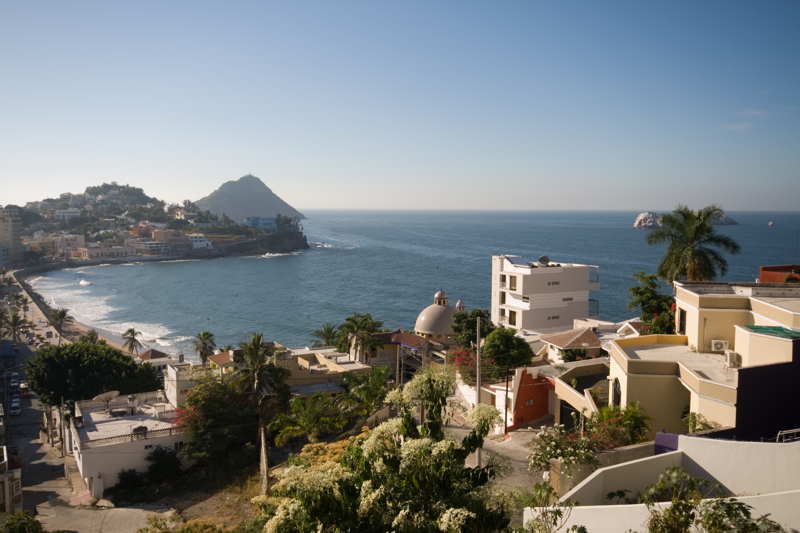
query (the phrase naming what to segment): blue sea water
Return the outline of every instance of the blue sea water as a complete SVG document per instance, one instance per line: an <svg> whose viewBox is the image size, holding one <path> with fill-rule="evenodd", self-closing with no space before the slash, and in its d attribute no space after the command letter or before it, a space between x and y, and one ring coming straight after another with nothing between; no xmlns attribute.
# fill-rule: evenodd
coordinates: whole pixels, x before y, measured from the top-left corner
<svg viewBox="0 0 800 533"><path fill-rule="evenodd" d="M300 253L202 260L87 267L51 272L32 281L34 287L58 307L66 307L81 322L117 335L129 327L142 331L146 342L159 349L192 357L191 337L202 330L214 332L218 345L237 344L254 331L292 347L310 344L312 331L325 322L337 322L354 312L368 312L392 328L411 328L420 309L431 303L434 291L444 288L452 302L461 297L469 308L489 306L490 256L497 253L516 254L529 261L546 254L553 260L599 265L602 289L598 292L601 319L619 320L636 314L627 308L628 289L633 283L632 274L638 270L654 272L664 249L645 245L646 231L633 229L634 212L414 212L310 211L304 225L313 247ZM800 263L800 213L729 213L740 225L717 227L741 243L742 253L729 258L728 280L753 281L761 264Z"/></svg>

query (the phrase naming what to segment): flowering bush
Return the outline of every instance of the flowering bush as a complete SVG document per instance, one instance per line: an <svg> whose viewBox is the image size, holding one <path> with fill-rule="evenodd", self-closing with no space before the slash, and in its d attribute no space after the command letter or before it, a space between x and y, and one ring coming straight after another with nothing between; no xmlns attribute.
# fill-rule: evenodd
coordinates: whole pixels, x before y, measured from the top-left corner
<svg viewBox="0 0 800 533"><path fill-rule="evenodd" d="M590 438L573 433L568 432L563 424L558 424L550 427L543 427L532 444L532 452L529 456L529 468L533 471L549 471L551 459L559 459L566 466L585 464L596 464L595 448L592 443Z"/></svg>

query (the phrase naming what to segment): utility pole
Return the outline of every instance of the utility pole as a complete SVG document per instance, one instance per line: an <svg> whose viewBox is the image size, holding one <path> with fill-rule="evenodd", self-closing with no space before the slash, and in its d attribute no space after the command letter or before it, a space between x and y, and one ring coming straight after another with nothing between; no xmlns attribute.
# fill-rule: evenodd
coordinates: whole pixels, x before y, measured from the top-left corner
<svg viewBox="0 0 800 533"><path fill-rule="evenodd" d="M476 356L476 406L480 404L481 382L481 369L480 346L480 326L481 320L480 316L476 316L476 346L475 350ZM482 447L478 447L476 451L476 461L479 468L482 466Z"/></svg>

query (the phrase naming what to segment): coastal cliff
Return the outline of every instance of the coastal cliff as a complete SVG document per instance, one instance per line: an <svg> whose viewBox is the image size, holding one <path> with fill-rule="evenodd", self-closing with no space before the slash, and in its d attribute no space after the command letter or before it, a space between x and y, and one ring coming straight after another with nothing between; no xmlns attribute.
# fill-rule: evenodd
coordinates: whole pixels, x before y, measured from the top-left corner
<svg viewBox="0 0 800 533"><path fill-rule="evenodd" d="M269 234L259 238L228 243L214 240L214 245L219 251L221 255L255 255L267 253L285 253L309 248L306 236L301 232L284 232Z"/></svg>

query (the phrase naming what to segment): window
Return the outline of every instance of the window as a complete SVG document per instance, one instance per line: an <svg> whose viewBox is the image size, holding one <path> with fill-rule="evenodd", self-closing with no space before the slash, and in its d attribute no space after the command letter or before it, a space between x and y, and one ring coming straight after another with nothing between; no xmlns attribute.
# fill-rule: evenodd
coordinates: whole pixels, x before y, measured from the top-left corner
<svg viewBox="0 0 800 533"><path fill-rule="evenodd" d="M506 302L506 293L503 291L501 291L500 294L500 305L504 305Z"/></svg>
<svg viewBox="0 0 800 533"><path fill-rule="evenodd" d="M556 286L560 285L560 281L548 281L547 284L549 286Z"/></svg>
<svg viewBox="0 0 800 533"><path fill-rule="evenodd" d="M516 326L516 311L509 311L509 324L513 326Z"/></svg>
<svg viewBox="0 0 800 533"><path fill-rule="evenodd" d="M144 448L145 450L152 449L153 447L153 445L145 445Z"/></svg>
<svg viewBox="0 0 800 533"><path fill-rule="evenodd" d="M517 290L517 277L515 276L509 276L509 289L513 291Z"/></svg>
<svg viewBox="0 0 800 533"><path fill-rule="evenodd" d="M501 308L500 311L500 317L505 317L506 315L506 310L503 308Z"/></svg>
<svg viewBox="0 0 800 533"><path fill-rule="evenodd" d="M525 405L526 407L530 407L534 405L534 400L532 399L528 399L527 401L526 399Z"/></svg>
<svg viewBox="0 0 800 533"><path fill-rule="evenodd" d="M526 296L523 296L522 298L523 302L530 302L530 297Z"/></svg>
<svg viewBox="0 0 800 533"><path fill-rule="evenodd" d="M569 302L573 301L573 298L571 297L565 297L561 299L563 300L561 301L565 302Z"/></svg>
<svg viewBox="0 0 800 533"><path fill-rule="evenodd" d="M559 320L560 318L560 316L558 315L547 316L547 320Z"/></svg>
<svg viewBox="0 0 800 533"><path fill-rule="evenodd" d="M681 308L677 308L678 318L678 334L685 335L686 329L686 311Z"/></svg>
<svg viewBox="0 0 800 533"><path fill-rule="evenodd" d="M505 286L506 282L506 275L502 274L500 276L500 284L501 286Z"/></svg>

